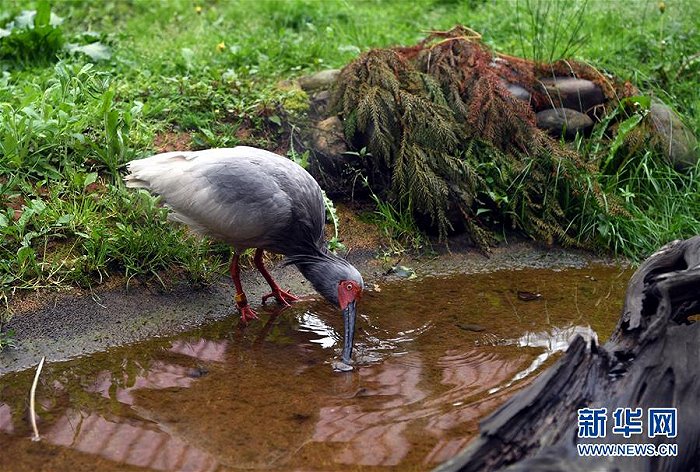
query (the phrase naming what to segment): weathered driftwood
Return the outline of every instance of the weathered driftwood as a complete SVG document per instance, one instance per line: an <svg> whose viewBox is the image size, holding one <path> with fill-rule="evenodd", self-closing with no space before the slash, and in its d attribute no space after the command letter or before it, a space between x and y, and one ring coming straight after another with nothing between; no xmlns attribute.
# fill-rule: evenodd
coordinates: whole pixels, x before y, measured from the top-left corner
<svg viewBox="0 0 700 472"><path fill-rule="evenodd" d="M505 468L509 471L700 471L700 324L687 318L700 312L700 235L690 239L669 244L647 259L630 279L621 318L611 339L602 346L589 345L580 337L573 342L562 359L536 379L530 387L516 395L481 423L481 434L463 452L437 469L441 472L454 471L491 471ZM678 445L678 457L580 457L576 447L577 443L603 444L608 443L674 443ZM648 437L646 415L649 407L676 407L678 412L676 438ZM605 438L578 439L578 408L608 408L608 433ZM611 435L612 412L619 407L644 408L644 433L625 439L623 435Z"/></svg>

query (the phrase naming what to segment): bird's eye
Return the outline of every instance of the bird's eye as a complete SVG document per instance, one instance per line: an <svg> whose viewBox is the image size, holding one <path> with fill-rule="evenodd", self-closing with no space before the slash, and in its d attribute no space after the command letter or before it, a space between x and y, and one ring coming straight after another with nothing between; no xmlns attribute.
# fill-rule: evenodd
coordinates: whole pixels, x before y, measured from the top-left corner
<svg viewBox="0 0 700 472"><path fill-rule="evenodd" d="M350 291L351 291L353 287L352 288L352 284L347 284L346 287L347 290Z"/></svg>

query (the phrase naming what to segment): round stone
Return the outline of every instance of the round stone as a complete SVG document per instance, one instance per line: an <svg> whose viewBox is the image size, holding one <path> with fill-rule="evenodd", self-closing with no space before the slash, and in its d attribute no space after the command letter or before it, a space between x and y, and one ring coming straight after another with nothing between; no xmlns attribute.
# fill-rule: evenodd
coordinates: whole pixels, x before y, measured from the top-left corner
<svg viewBox="0 0 700 472"><path fill-rule="evenodd" d="M540 81L553 108L567 108L581 112L586 112L596 106L605 102L605 98L601 89L592 81L570 77L555 77L553 78L543 78Z"/></svg>
<svg viewBox="0 0 700 472"><path fill-rule="evenodd" d="M563 135L567 139L573 139L577 133L583 134L589 128L593 125L592 119L587 115L578 111L566 108L558 108L540 111L536 114L537 126L542 129L544 129L554 136L559 136Z"/></svg>

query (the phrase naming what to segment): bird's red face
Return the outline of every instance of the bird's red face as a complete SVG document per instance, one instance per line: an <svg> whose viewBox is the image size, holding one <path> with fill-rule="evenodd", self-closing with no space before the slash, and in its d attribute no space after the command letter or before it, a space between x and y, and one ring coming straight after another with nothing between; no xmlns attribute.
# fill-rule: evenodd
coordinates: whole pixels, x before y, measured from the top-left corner
<svg viewBox="0 0 700 472"><path fill-rule="evenodd" d="M340 282L338 286L338 299L341 310L345 310L348 305L352 302L360 299L362 294L362 288L354 281L349 280L345 280Z"/></svg>

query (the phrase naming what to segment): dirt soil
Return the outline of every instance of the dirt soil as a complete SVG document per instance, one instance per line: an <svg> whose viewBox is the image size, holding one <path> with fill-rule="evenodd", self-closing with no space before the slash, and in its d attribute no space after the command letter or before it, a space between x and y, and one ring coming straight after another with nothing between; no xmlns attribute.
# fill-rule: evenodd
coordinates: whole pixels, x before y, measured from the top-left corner
<svg viewBox="0 0 700 472"><path fill-rule="evenodd" d="M43 355L52 363L153 337L175 334L210 321L238 315L233 299L234 292L229 277L223 277L207 288L196 288L184 282L174 283L168 290L132 281L127 289L125 282L115 279L90 292L75 290L68 292L39 292L23 299L21 304L12 307L14 315L6 328L14 330L17 347L4 350L0 355L0 375L34 366ZM512 242L494 248L489 258L472 248L465 247L456 240L451 242L449 251L439 243L433 247L436 254L428 256L378 257L383 239L374 226L360 221L355 211L339 206L339 214L344 244L351 249L347 259L362 272L368 291L379 291L384 281L400 277L389 272L393 265L411 267L417 277L463 273L470 274L522 268L551 268L582 267L592 263L608 263L612 261L583 252L543 246L524 241ZM283 267L279 258L275 258L269 270L282 287L298 295L318 297L311 286L294 267ZM242 280L248 299L255 310L264 310L259 301L269 288L257 272L249 269L243 272Z"/></svg>

